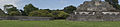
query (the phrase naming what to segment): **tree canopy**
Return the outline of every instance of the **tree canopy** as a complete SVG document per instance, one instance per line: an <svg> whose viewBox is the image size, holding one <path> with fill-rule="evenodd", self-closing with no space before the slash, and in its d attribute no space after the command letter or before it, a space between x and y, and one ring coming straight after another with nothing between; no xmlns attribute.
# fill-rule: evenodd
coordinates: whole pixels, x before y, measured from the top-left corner
<svg viewBox="0 0 120 27"><path fill-rule="evenodd" d="M51 11L52 17L61 17L65 18L69 16L69 14L63 11L53 11L52 13Z"/></svg>
<svg viewBox="0 0 120 27"><path fill-rule="evenodd" d="M110 3L108 4L111 4L114 8L119 9L120 9L120 5L118 3L120 2L117 0L106 0L105 1Z"/></svg>
<svg viewBox="0 0 120 27"><path fill-rule="evenodd" d="M33 4L27 4L29 5L25 5L24 10L18 10L15 6L11 5L5 5L4 7L4 11L8 12L7 13L7 15L12 16L32 16L45 17L56 17L54 18L60 17L65 18L69 16L68 12L69 13L72 13L74 9L75 11L76 9L76 7L71 5L66 7L62 10L57 9L57 10L44 9L39 9L32 5ZM0 11L0 15L5 14L4 13L1 9ZM63 10L64 10L64 11L63 12ZM1 13L2 13L3 14L1 14Z"/></svg>
<svg viewBox="0 0 120 27"><path fill-rule="evenodd" d="M31 12L39 9L35 7L31 4L27 4L29 5L25 5L24 10L24 11L26 14L27 15Z"/></svg>
<svg viewBox="0 0 120 27"><path fill-rule="evenodd" d="M9 14L7 15L13 16L17 16L21 14L17 8L15 6L11 5L4 5L4 10Z"/></svg>
<svg viewBox="0 0 120 27"><path fill-rule="evenodd" d="M8 13L9 13L13 11L18 11L18 9L12 5L4 5L4 10Z"/></svg>
<svg viewBox="0 0 120 27"><path fill-rule="evenodd" d="M21 16L21 13L18 11L13 11L9 13L8 12L9 16Z"/></svg>
<svg viewBox="0 0 120 27"><path fill-rule="evenodd" d="M3 12L0 8L0 16L4 16L5 15L4 10Z"/></svg>
<svg viewBox="0 0 120 27"><path fill-rule="evenodd" d="M30 12L29 16L34 16L45 17L50 17L49 12L46 10L38 10L36 11Z"/></svg>
<svg viewBox="0 0 120 27"><path fill-rule="evenodd" d="M77 9L75 6L69 5L71 6L64 7L64 9L63 9L65 12L70 14L74 12L73 11Z"/></svg>

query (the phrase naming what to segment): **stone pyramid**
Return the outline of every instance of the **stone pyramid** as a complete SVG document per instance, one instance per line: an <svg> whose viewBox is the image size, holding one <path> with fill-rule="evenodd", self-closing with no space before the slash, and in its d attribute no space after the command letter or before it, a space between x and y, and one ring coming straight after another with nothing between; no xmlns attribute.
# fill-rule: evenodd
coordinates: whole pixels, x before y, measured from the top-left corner
<svg viewBox="0 0 120 27"><path fill-rule="evenodd" d="M73 14L69 15L71 16L67 18L67 20L78 21L120 21L120 11L116 9L111 5L107 2L99 0L94 0L90 1L85 1L84 3L77 7L77 11L76 9Z"/></svg>
<svg viewBox="0 0 120 27"><path fill-rule="evenodd" d="M114 7L107 2L99 0L93 0L91 1L86 1L77 8L76 12L81 11L108 11L115 10L117 9L113 8Z"/></svg>

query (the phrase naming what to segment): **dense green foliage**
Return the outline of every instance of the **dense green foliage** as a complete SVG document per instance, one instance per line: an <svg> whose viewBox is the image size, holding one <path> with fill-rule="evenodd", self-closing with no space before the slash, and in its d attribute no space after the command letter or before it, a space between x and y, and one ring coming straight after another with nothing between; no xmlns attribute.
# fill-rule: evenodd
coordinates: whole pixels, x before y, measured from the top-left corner
<svg viewBox="0 0 120 27"><path fill-rule="evenodd" d="M51 12L52 16L55 17L61 17L65 18L69 16L67 12L66 14L64 11L55 11Z"/></svg>
<svg viewBox="0 0 120 27"><path fill-rule="evenodd" d="M40 10L36 11L30 12L29 16L36 16L45 17L49 17L52 16L48 14L50 13L46 10Z"/></svg>
<svg viewBox="0 0 120 27"><path fill-rule="evenodd" d="M4 7L8 14L9 13L13 11L18 11L18 9L12 5L5 5Z"/></svg>
<svg viewBox="0 0 120 27"><path fill-rule="evenodd" d="M70 14L74 12L73 11L77 9L75 6L69 5L71 6L68 6L63 9L65 12Z"/></svg>
<svg viewBox="0 0 120 27"><path fill-rule="evenodd" d="M20 10L22 16L27 16L25 12L22 10Z"/></svg>
<svg viewBox="0 0 120 27"><path fill-rule="evenodd" d="M8 12L9 16L21 16L21 13L18 11L13 11L9 13Z"/></svg>
<svg viewBox="0 0 120 27"><path fill-rule="evenodd" d="M66 7L62 10L57 9L57 10L44 9L39 9L32 5L33 4L27 4L29 5L25 5L24 10L18 10L15 6L11 5L5 5L4 7L4 11L7 12L6 15L11 16L32 16L45 17L55 17L56 18L60 17L65 18L69 16L70 15L67 13L72 13L74 9L75 11L76 9L77 8L71 5L67 7ZM64 10L64 11L63 12L63 10ZM5 13L4 12L4 14L5 14Z"/></svg>
<svg viewBox="0 0 120 27"><path fill-rule="evenodd" d="M87 22L75 21L68 21L58 20L56 21L0 21L0 27L120 27L119 24L120 26L120 22L115 21L117 22Z"/></svg>
<svg viewBox="0 0 120 27"><path fill-rule="evenodd" d="M25 5L24 10L24 11L26 14L27 15L31 12L39 9L35 7L31 4L27 4L29 5Z"/></svg>
<svg viewBox="0 0 120 27"><path fill-rule="evenodd" d="M68 13L63 12L65 11L52 11L50 12L49 10L43 9L45 10L41 10L30 12L29 16L34 16L47 17L61 17L65 18L69 16Z"/></svg>
<svg viewBox="0 0 120 27"><path fill-rule="evenodd" d="M0 8L0 16L5 16L4 10L3 12Z"/></svg>
<svg viewBox="0 0 120 27"><path fill-rule="evenodd" d="M21 15L21 14L17 8L12 5L5 5L4 7L6 11L8 14L8 15L13 16L17 16Z"/></svg>
<svg viewBox="0 0 120 27"><path fill-rule="evenodd" d="M119 9L120 9L120 6L118 0L105 0L105 1L110 3L114 8Z"/></svg>
<svg viewBox="0 0 120 27"><path fill-rule="evenodd" d="M105 0L105 1L110 3L111 4L118 4L119 3L118 0Z"/></svg>

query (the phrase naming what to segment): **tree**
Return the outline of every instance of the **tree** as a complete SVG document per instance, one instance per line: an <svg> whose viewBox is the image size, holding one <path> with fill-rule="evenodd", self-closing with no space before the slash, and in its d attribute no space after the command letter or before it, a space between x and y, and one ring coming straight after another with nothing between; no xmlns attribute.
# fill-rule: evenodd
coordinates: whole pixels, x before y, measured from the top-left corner
<svg viewBox="0 0 120 27"><path fill-rule="evenodd" d="M3 12L0 8L0 16L4 16L5 15L4 10Z"/></svg>
<svg viewBox="0 0 120 27"><path fill-rule="evenodd" d="M40 10L36 11L30 12L29 16L34 16L45 17L50 17L52 15L46 10Z"/></svg>
<svg viewBox="0 0 120 27"><path fill-rule="evenodd" d="M111 4L118 4L119 3L118 0L105 0L105 1L110 3Z"/></svg>
<svg viewBox="0 0 120 27"><path fill-rule="evenodd" d="M48 10L46 11L51 12L51 10L49 9L40 9L43 10Z"/></svg>
<svg viewBox="0 0 120 27"><path fill-rule="evenodd" d="M73 11L77 9L75 6L74 6L71 5L66 7L62 10L65 11L65 12L70 14L73 13Z"/></svg>
<svg viewBox="0 0 120 27"><path fill-rule="evenodd" d="M53 11L52 13L51 11L52 17L61 17L65 18L69 16L69 14L63 11Z"/></svg>
<svg viewBox="0 0 120 27"><path fill-rule="evenodd" d="M106 0L105 1L110 3L108 4L111 4L114 8L119 9L120 9L120 7L118 3L119 3L118 0Z"/></svg>
<svg viewBox="0 0 120 27"><path fill-rule="evenodd" d="M20 16L22 14L18 11L13 11L9 13L8 12L9 16Z"/></svg>
<svg viewBox="0 0 120 27"><path fill-rule="evenodd" d="M18 9L12 5L6 5L5 4L4 9L7 13L9 13L13 11L18 11Z"/></svg>
<svg viewBox="0 0 120 27"><path fill-rule="evenodd" d="M30 12L37 10L39 9L35 7L31 4L27 4L29 5L25 5L24 10L27 16Z"/></svg>
<svg viewBox="0 0 120 27"><path fill-rule="evenodd" d="M22 15L23 16L27 16L25 12L22 10L20 10L20 11Z"/></svg>
<svg viewBox="0 0 120 27"><path fill-rule="evenodd" d="M4 9L8 14L8 15L13 16L11 15L16 16L17 16L21 14L17 8L15 6L11 5L6 5L5 4Z"/></svg>

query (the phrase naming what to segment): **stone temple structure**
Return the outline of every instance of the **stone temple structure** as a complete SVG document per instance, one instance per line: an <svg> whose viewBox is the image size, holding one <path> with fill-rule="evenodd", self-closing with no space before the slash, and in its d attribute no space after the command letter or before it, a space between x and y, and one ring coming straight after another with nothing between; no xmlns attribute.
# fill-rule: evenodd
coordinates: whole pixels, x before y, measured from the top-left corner
<svg viewBox="0 0 120 27"><path fill-rule="evenodd" d="M84 3L77 7L77 8L74 12L74 13L70 15L71 16L67 18L67 20L76 21L120 21L120 10L115 9L114 7L107 2L99 0L94 0L90 1L85 1Z"/></svg>

